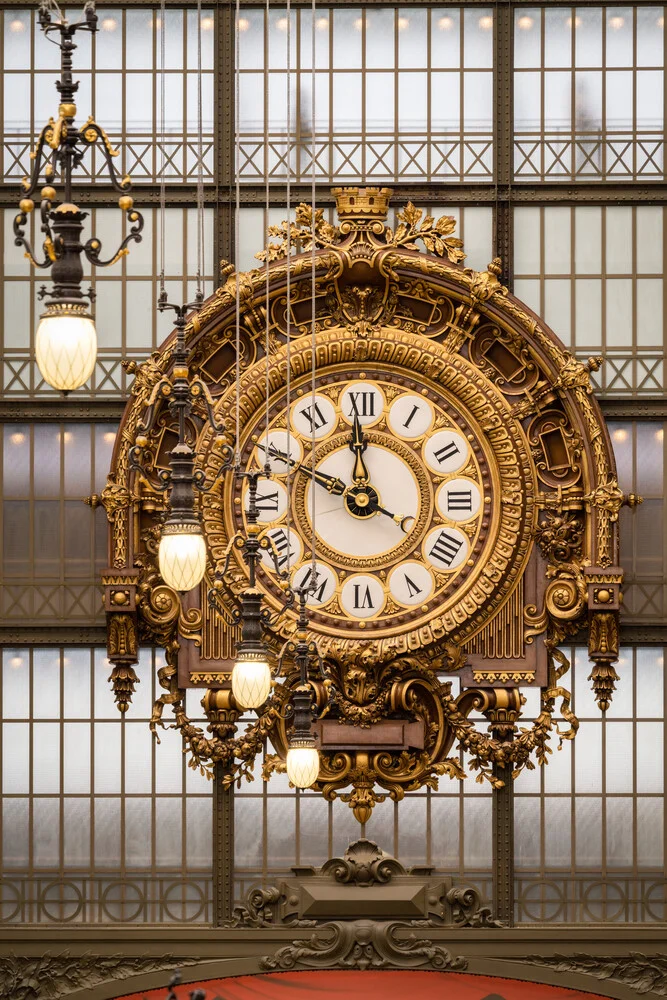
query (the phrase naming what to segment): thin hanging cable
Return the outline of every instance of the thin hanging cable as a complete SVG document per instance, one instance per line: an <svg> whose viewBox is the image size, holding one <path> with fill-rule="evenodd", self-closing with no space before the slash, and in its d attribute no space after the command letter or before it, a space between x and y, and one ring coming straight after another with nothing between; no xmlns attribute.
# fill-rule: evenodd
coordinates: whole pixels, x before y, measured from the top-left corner
<svg viewBox="0 0 667 1000"><path fill-rule="evenodd" d="M269 148L269 124L268 119L269 97L268 48L268 37L270 22L270 0L266 0L265 10L264 51L264 162L265 184L265 212L266 228L268 229L270 205ZM268 435L269 431L270 365L270 264L268 250L265 262L265 299L266 317L265 340L265 436L267 448L269 445ZM266 453L266 463L268 466L268 453Z"/></svg>
<svg viewBox="0 0 667 1000"><path fill-rule="evenodd" d="M203 109L202 86L202 11L201 0L197 0L197 94L198 116L198 154L197 177L197 295L203 297L204 249L204 187L203 164Z"/></svg>
<svg viewBox="0 0 667 1000"><path fill-rule="evenodd" d="M240 286L239 247L240 227L239 223L240 211L240 111L240 78L239 67L240 45L240 0L236 0L235 11L235 205L234 238L236 293L235 309L236 385L235 414L235 470L240 471L240 373L241 369L240 346Z"/></svg>
<svg viewBox="0 0 667 1000"><path fill-rule="evenodd" d="M316 253L315 230L316 190L315 157L316 153L315 129L316 125L316 99L315 95L316 81L315 65L316 55L316 0L312 0L311 5L311 213L312 238L311 255L311 461L312 465L311 500L311 586L315 587L317 582L316 565L316 509L315 486L316 458L315 454L316 442L316 320L315 314L316 300Z"/></svg>
<svg viewBox="0 0 667 1000"><path fill-rule="evenodd" d="M166 119L165 111L166 97L166 7L165 0L161 0L160 13L160 121L161 151L160 192L160 292L162 296L165 291L165 240L166 206Z"/></svg>
<svg viewBox="0 0 667 1000"><path fill-rule="evenodd" d="M286 61L287 104L286 109L287 128L286 145L286 182L287 228L286 250L287 254L286 287L286 410L287 414L286 431L286 450L288 458L286 477L286 487L288 500L286 511L286 524L288 544L287 553L287 568L289 572L291 555L290 534L291 521L289 497L290 493L291 471L290 461L291 457L291 337L291 211L291 0L287 0L286 7L287 22L286 35L287 50Z"/></svg>

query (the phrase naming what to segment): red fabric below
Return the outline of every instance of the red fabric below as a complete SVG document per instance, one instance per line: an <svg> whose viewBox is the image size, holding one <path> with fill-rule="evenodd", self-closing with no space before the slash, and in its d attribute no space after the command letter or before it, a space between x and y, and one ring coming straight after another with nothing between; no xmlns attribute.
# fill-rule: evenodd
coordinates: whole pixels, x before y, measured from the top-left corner
<svg viewBox="0 0 667 1000"><path fill-rule="evenodd" d="M206 1000L288 1000L304 1000L309 994L320 1000L412 1000L540 1000L595 1000L596 995L576 990L495 977L479 976L467 974L418 971L353 971L323 970L283 973L261 974L203 981L180 986L175 990L178 1000L189 1000L190 991L198 988L206 990ZM165 1000L166 988L127 995L122 1000Z"/></svg>

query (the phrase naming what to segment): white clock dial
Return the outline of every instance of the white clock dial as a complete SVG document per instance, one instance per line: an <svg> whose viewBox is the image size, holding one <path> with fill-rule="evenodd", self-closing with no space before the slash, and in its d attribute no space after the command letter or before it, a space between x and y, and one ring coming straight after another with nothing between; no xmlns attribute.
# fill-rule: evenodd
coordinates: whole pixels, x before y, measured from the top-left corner
<svg viewBox="0 0 667 1000"><path fill-rule="evenodd" d="M347 423L353 424L355 415L359 417L359 423L364 426L374 423L382 416L385 404L384 395L378 386L373 383L360 381L348 385L341 394L339 402L341 413Z"/></svg>
<svg viewBox="0 0 667 1000"><path fill-rule="evenodd" d="M332 401L320 393L313 396L309 394L296 402L292 408L292 425L297 432L306 437L310 438L314 431L316 439L323 438L335 428L337 421L336 409Z"/></svg>
<svg viewBox="0 0 667 1000"><path fill-rule="evenodd" d="M414 394L407 394L397 398L390 407L388 417L389 426L395 434L408 439L415 439L421 437L430 430L434 419L433 409L429 402L422 396Z"/></svg>
<svg viewBox="0 0 667 1000"><path fill-rule="evenodd" d="M443 516L455 521L465 521L475 516L479 511L481 504L481 496L479 488L472 480L465 478L456 478L443 483L436 494L436 506Z"/></svg>
<svg viewBox="0 0 667 1000"><path fill-rule="evenodd" d="M469 542L466 535L457 529L449 527L437 527L428 534L425 540L423 549L426 560L436 569L442 572L451 571L461 566L467 557L469 549Z"/></svg>
<svg viewBox="0 0 667 1000"><path fill-rule="evenodd" d="M374 576L363 574L357 574L346 580L341 591L341 603L346 613L355 618L364 619L376 616L383 610L386 600L384 588L381 582Z"/></svg>
<svg viewBox="0 0 667 1000"><path fill-rule="evenodd" d="M429 438L424 445L423 452L425 461L431 470L442 475L454 473L460 470L467 462L469 450L468 444L462 435L452 430L444 430L436 433Z"/></svg>
<svg viewBox="0 0 667 1000"><path fill-rule="evenodd" d="M312 607L319 607L328 603L335 594L338 584L337 575L328 565L318 561L315 567L314 580L312 562L306 563L295 570L292 577L292 586L295 592L305 588L312 589L305 602Z"/></svg>
<svg viewBox="0 0 667 1000"><path fill-rule="evenodd" d="M288 499L285 487L279 482L274 479L261 479L258 485L256 504L258 512L258 522L263 523L269 523L280 519L286 512ZM244 502L246 513L248 509L248 491L246 487Z"/></svg>
<svg viewBox="0 0 667 1000"><path fill-rule="evenodd" d="M406 561L398 565L392 570L388 582L389 590L392 596L398 603L408 606L413 606L422 604L428 600L434 591L435 587L433 576L426 566L416 561Z"/></svg>
<svg viewBox="0 0 667 1000"><path fill-rule="evenodd" d="M359 556L375 556L390 550L405 540L405 532L389 515L378 513L365 517L356 517L351 513L345 496L332 496L316 484L314 488L316 534L332 549L343 554ZM369 444L363 456L369 473L372 489L378 497L377 502L392 514L413 518L418 517L420 500L418 486L411 470L398 456L384 448ZM354 458L346 446L334 452L317 465L318 470L339 478L350 485ZM306 489L305 509L310 517L313 485L309 484ZM411 528L414 521L410 520L405 526Z"/></svg>
<svg viewBox="0 0 667 1000"><path fill-rule="evenodd" d="M282 527L277 527L269 530L265 533L271 540L277 559L278 569L282 572L298 563L302 558L303 546L299 535L295 532ZM262 549L261 558L265 567L274 572L276 571L276 566L273 558L269 551Z"/></svg>
<svg viewBox="0 0 667 1000"><path fill-rule="evenodd" d="M300 443L293 434L288 435L286 431L280 430L275 430L263 435L259 440L257 448L257 462L261 468L267 462L272 473L278 475L286 474L289 468L287 463L273 453L274 449L284 455L289 454L292 460L298 462L302 461L303 451Z"/></svg>

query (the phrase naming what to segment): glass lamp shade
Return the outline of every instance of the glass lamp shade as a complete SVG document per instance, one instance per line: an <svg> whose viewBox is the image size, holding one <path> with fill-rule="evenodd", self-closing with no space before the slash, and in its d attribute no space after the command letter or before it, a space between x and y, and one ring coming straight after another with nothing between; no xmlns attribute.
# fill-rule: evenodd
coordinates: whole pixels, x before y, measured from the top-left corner
<svg viewBox="0 0 667 1000"><path fill-rule="evenodd" d="M233 668L231 678L232 693L237 704L242 708L255 709L262 705L268 697L271 689L271 672L268 662L264 659L244 659L240 656L236 661Z"/></svg>
<svg viewBox="0 0 667 1000"><path fill-rule="evenodd" d="M55 389L66 392L79 388L87 381L94 369L97 353L97 337L94 323L90 316L74 307L49 307L41 318L36 332L35 351L38 367L45 381Z"/></svg>
<svg viewBox="0 0 667 1000"><path fill-rule="evenodd" d="M307 788L313 785L318 778L320 765L318 749L313 745L293 745L289 747L286 759L286 769L289 780L296 788Z"/></svg>
<svg viewBox="0 0 667 1000"><path fill-rule="evenodd" d="M203 579L206 566L206 545L199 525L190 523L176 524L168 524L164 527L159 546L158 557L160 574L167 585L178 591L187 592L197 586Z"/></svg>

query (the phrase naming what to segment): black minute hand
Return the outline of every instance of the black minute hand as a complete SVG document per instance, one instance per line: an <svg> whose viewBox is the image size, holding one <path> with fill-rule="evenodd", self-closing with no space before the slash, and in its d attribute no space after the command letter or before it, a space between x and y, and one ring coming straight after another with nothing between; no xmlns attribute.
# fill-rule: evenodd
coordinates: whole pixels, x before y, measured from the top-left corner
<svg viewBox="0 0 667 1000"><path fill-rule="evenodd" d="M345 483L338 478L316 470L315 471L291 458L287 453L281 451L271 444L267 448L259 444L256 446L266 453L269 457L273 457L278 459L289 466L296 471L302 471L319 485L324 486L331 495L342 496L347 487Z"/></svg>

